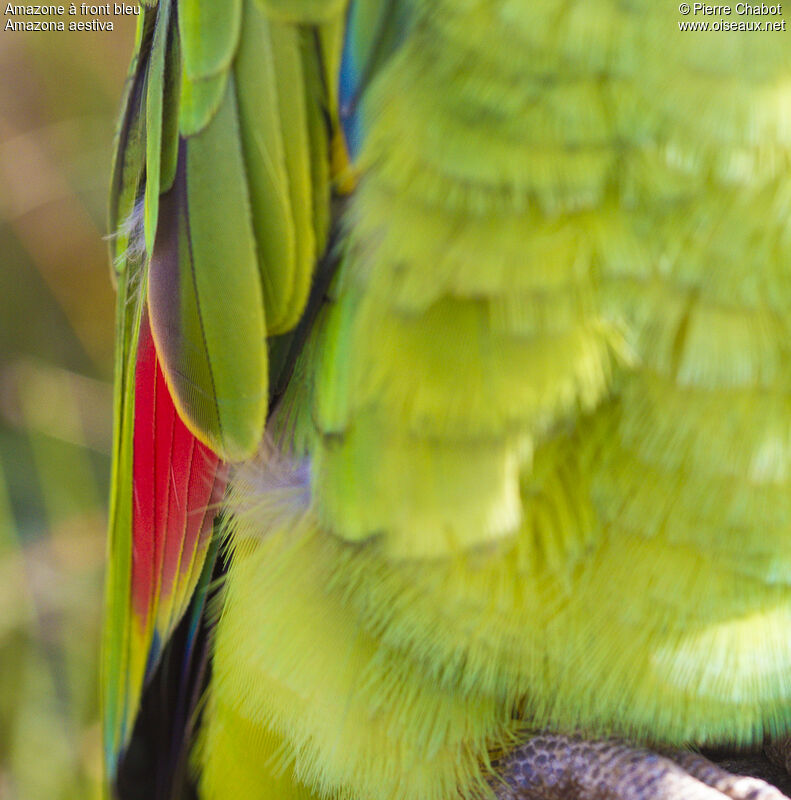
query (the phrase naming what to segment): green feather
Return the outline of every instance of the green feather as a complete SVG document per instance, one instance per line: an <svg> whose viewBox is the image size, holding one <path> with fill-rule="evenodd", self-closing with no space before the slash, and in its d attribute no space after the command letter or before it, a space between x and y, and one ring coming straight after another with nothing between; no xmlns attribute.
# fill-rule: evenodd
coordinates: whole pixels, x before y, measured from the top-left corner
<svg viewBox="0 0 791 800"><path fill-rule="evenodd" d="M225 95L229 73L224 71L210 77L196 80L192 80L183 69L181 76L181 83L179 117L178 125L181 135L188 137L197 134L207 126L216 113Z"/></svg>
<svg viewBox="0 0 791 800"><path fill-rule="evenodd" d="M253 223L257 242L268 330L272 334L282 331L286 322L285 315L298 267L296 252L296 227L287 171L284 139L296 134L282 124L275 80L275 68L271 52L271 26L252 0L248 0L245 7L245 26L234 70L239 109L239 122L249 188Z"/></svg>
<svg viewBox="0 0 791 800"><path fill-rule="evenodd" d="M254 453L262 433L267 405L267 381L266 330L243 159L241 154L233 81L229 81L224 101L211 123L196 136L183 140L178 173L172 190L163 197L159 232L151 260L149 290L153 335L178 408L187 423L207 439L213 450L234 461Z"/></svg>
<svg viewBox="0 0 791 800"><path fill-rule="evenodd" d="M165 82L166 53L170 16L170 2L165 1L159 4L147 77L146 104L146 183L144 215L146 250L151 253L156 233L159 205L160 181L160 168L162 153L163 98Z"/></svg>
<svg viewBox="0 0 791 800"><path fill-rule="evenodd" d="M142 234L142 215L136 212L143 191L146 161L146 103L147 75L157 9L146 9L138 23L136 49L130 67L123 104L123 110L116 138L109 207L109 226L116 233L111 241L111 255L118 278L117 286L115 349L114 419L107 576L105 594L105 620L102 641L102 684L103 746L110 772L128 733L128 713L136 701L130 686L130 670L131 610L130 606L132 489L131 482L134 386L133 378L140 313L141 284L144 280L143 254L140 250Z"/></svg>
<svg viewBox="0 0 791 800"><path fill-rule="evenodd" d="M160 173L160 194L169 190L175 177L177 163L179 139L181 70L180 43L176 25L171 24L169 28L165 68L162 107L161 154L159 169Z"/></svg>
<svg viewBox="0 0 791 800"><path fill-rule="evenodd" d="M213 0L209 2L202 0L178 0L178 17L185 71L191 80L203 79L229 69L237 48L241 28L243 0Z"/></svg>
<svg viewBox="0 0 791 800"><path fill-rule="evenodd" d="M316 25L338 17L342 15L349 0L255 0L266 12L274 18L284 22Z"/></svg>

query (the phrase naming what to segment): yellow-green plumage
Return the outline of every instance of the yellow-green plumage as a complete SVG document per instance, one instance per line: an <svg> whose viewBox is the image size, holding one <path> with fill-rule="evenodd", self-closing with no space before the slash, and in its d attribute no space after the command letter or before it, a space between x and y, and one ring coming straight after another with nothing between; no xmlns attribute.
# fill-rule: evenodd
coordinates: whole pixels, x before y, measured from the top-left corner
<svg viewBox="0 0 791 800"><path fill-rule="evenodd" d="M506 744L520 726L616 735L657 743L755 742L791 723L791 369L791 228L791 51L782 33L696 34L678 32L676 7L650 2L469 0L410 2L414 18L408 37L366 97L359 186L346 215L342 266L293 382L270 427L285 455L268 454L238 471L228 532L233 561L223 594L205 733L198 752L205 798L333 797L437 800L474 794L484 773L488 749Z"/></svg>
<svg viewBox="0 0 791 800"><path fill-rule="evenodd" d="M338 224L337 271L312 324L284 395L277 397L259 456L236 467L226 505L230 567L216 606L212 675L194 759L203 800L450 800L485 793L490 754L512 745L528 729L619 736L654 745L753 743L791 728L791 127L791 50L784 32L680 32L676 6L646 0L357 0L351 14L372 31L357 44L370 67L359 115L361 149L353 161L357 184ZM336 160L337 82L346 4L340 0L247 0L228 4L214 40L184 55L180 119L206 136L204 114L222 124L220 83L235 93L241 142L267 335L292 332L310 305L311 271L330 230L330 183L349 185ZM199 41L201 2L182 2L178 22Z"/></svg>

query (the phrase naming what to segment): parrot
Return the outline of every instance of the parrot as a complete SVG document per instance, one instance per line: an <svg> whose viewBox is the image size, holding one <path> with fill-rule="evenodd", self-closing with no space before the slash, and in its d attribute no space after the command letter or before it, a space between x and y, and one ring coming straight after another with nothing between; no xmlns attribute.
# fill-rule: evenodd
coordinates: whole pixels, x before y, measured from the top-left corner
<svg viewBox="0 0 791 800"><path fill-rule="evenodd" d="M761 30L683 28L690 6L639 0L143 0L117 134L110 192L111 257L117 290L115 408L101 686L106 797L220 800L648 800L781 798L780 791L757 779L733 776L698 753L703 748L758 746L791 733L791 58L781 7L750 7ZM730 10L695 3L691 19L726 20Z"/></svg>

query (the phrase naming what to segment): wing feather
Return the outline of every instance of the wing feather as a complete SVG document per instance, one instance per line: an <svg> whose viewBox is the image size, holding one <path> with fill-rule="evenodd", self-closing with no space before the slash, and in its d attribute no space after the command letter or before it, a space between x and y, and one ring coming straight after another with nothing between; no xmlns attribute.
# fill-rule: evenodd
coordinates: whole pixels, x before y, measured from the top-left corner
<svg viewBox="0 0 791 800"><path fill-rule="evenodd" d="M343 35L345 0L294 5L292 14L261 0L158 0L145 0L117 136L110 202L110 227L116 233L111 249L118 281L114 447L103 659L104 748L109 786L114 783L138 713L142 695L175 628L192 607L183 657L188 666L218 543L213 538L214 522L225 485L225 462L254 454L262 436L269 402L267 337L294 330L308 302L316 266L329 238L331 184L338 179L336 151L339 132L336 84ZM270 343L276 360L288 345L288 335Z"/></svg>

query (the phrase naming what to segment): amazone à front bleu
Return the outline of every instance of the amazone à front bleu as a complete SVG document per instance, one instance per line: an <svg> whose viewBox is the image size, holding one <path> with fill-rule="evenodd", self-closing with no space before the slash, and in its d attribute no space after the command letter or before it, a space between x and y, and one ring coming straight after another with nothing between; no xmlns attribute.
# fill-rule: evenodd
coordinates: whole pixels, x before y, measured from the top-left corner
<svg viewBox="0 0 791 800"><path fill-rule="evenodd" d="M111 195L112 255L118 287L116 417L103 676L104 736L108 792L116 796L221 800L516 800L778 800L780 791L754 778L736 778L697 754L698 748L756 747L791 732L791 47L783 31L728 35L679 29L679 4L622 0L151 0L143 8L118 131Z"/></svg>

